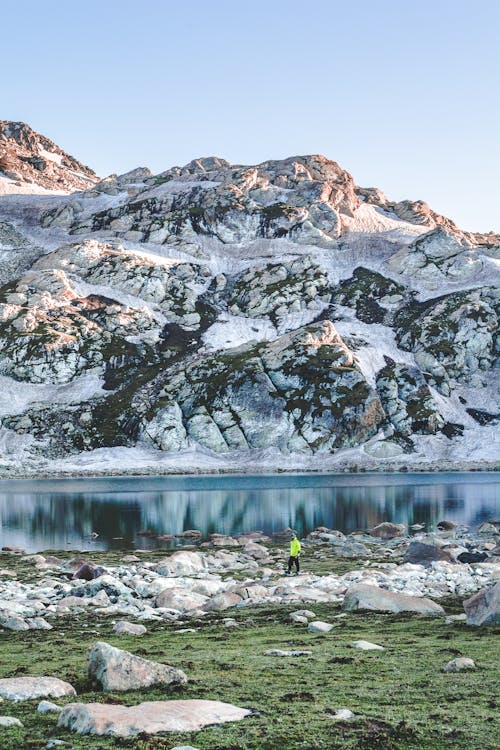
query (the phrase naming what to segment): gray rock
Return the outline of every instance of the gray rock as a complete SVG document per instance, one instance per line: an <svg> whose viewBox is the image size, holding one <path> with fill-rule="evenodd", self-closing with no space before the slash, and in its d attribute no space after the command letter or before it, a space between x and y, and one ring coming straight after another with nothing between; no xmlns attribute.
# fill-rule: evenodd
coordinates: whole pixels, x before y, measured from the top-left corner
<svg viewBox="0 0 500 750"><path fill-rule="evenodd" d="M371 650L386 650L382 646L370 642L365 640L357 640L350 643L350 647L366 651Z"/></svg>
<svg viewBox="0 0 500 750"><path fill-rule="evenodd" d="M345 611L361 611L365 610L396 613L405 612L412 612L429 616L444 615L444 609L438 604L427 598L421 598L389 591L367 584L355 584L347 590L342 606Z"/></svg>
<svg viewBox="0 0 500 750"><path fill-rule="evenodd" d="M0 626L8 630L17 631L15 632L25 631L30 629L29 625L24 618L12 612L1 611L0 614Z"/></svg>
<svg viewBox="0 0 500 750"><path fill-rule="evenodd" d="M252 713L247 709L243 709L223 702L206 700L173 700L167 701L144 702L136 706L106 705L95 703L86 704L76 703L67 705L59 715L58 725L83 734L90 734L127 737L141 733L154 734L165 732L185 732L198 731L205 726L240 720Z"/></svg>
<svg viewBox="0 0 500 750"><path fill-rule="evenodd" d="M467 616L467 624L476 626L489 625L500 625L500 582L496 582L492 587L482 589L479 592L463 602L464 609Z"/></svg>
<svg viewBox="0 0 500 750"><path fill-rule="evenodd" d="M333 629L333 625L331 623L327 623L322 621L313 621L308 624L308 632L314 632L325 633L329 632Z"/></svg>
<svg viewBox="0 0 500 750"><path fill-rule="evenodd" d="M98 682L102 687L104 692L132 690L157 685L186 684L188 679L184 672L170 666L143 659L132 654L114 647L104 642L96 642L91 648L88 658L88 674L91 680Z"/></svg>
<svg viewBox="0 0 500 750"><path fill-rule="evenodd" d="M127 621L120 621L115 624L113 628L113 632L120 634L126 634L139 636L144 634L147 632L147 628L144 625L131 623Z"/></svg>
<svg viewBox="0 0 500 750"><path fill-rule="evenodd" d="M15 726L22 727L24 726L18 718L10 716L0 716L0 726L5 727L10 727Z"/></svg>
<svg viewBox="0 0 500 750"><path fill-rule="evenodd" d="M424 543L417 541L412 541L410 544L403 557L404 563L420 564L426 567L430 567L433 562L439 561L454 562L452 555L440 546L430 543Z"/></svg>
<svg viewBox="0 0 500 750"><path fill-rule="evenodd" d="M43 700L38 704L37 711L40 713L58 713L62 710L61 707L49 701Z"/></svg>
<svg viewBox="0 0 500 750"><path fill-rule="evenodd" d="M0 697L14 701L21 701L47 697L53 697L58 698L66 696L75 696L76 692L72 685L57 678L44 676L37 676L35 677L21 677L0 679Z"/></svg>
<svg viewBox="0 0 500 750"><path fill-rule="evenodd" d="M371 536L386 540L398 537L404 536L405 530L406 527L402 524L396 524L389 522L383 522L368 530L368 532Z"/></svg>
<svg viewBox="0 0 500 750"><path fill-rule="evenodd" d="M312 654L312 651L304 650L286 650L274 649L270 649L263 652L267 655L283 657L294 657L310 655Z"/></svg>
<svg viewBox="0 0 500 750"><path fill-rule="evenodd" d="M469 669L475 669L476 666L474 661L470 658L464 657L459 657L454 659L447 663L443 669L444 672L457 672Z"/></svg>
<svg viewBox="0 0 500 750"><path fill-rule="evenodd" d="M355 716L355 715L351 710L343 708L345 709L337 709L335 715L334 713L333 719L340 721L350 720L356 717Z"/></svg>

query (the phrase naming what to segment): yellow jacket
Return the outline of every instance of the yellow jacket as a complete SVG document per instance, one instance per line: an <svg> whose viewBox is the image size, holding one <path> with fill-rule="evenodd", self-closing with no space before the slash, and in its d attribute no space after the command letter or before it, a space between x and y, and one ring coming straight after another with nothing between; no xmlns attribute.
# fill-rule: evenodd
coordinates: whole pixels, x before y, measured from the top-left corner
<svg viewBox="0 0 500 750"><path fill-rule="evenodd" d="M301 549L301 545L299 540L297 538L293 538L290 543L290 556L295 557L300 554Z"/></svg>

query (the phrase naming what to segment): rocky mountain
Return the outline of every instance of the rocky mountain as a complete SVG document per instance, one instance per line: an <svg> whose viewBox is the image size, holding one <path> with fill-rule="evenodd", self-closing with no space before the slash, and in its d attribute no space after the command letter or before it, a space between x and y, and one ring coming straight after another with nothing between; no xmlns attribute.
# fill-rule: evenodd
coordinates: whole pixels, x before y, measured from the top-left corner
<svg viewBox="0 0 500 750"><path fill-rule="evenodd" d="M491 466L498 457L498 290L500 237L464 232L420 201L390 202L378 189L358 187L349 173L325 157L314 154L242 167L211 156L155 175L145 168L107 178L69 195L7 195L0 198L0 434L3 472L253 469ZM3 123L3 132L12 133L15 124ZM51 143L36 134L35 142Z"/></svg>
<svg viewBox="0 0 500 750"><path fill-rule="evenodd" d="M38 134L23 122L0 121L0 195L7 193L40 193L40 188L53 192L72 192L76 190L86 190L99 181L97 175L90 169L65 152L45 136Z"/></svg>

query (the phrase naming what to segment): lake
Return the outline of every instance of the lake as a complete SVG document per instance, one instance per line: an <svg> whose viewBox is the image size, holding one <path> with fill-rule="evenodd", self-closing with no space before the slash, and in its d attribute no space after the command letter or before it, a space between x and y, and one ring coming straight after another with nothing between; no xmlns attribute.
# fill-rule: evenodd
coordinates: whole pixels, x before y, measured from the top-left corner
<svg viewBox="0 0 500 750"><path fill-rule="evenodd" d="M158 541L152 536L141 536L138 532L151 531L153 535L178 534L187 529L199 529L204 537L213 532L233 534L257 530L270 534L287 527L295 528L302 537L319 524L347 532L364 529L385 520L406 524L425 523L430 526L445 518L474 527L487 519L500 516L500 472L481 473L403 474L308 474L142 477L80 479L0 480L0 546L15 545L30 551L49 549L92 549L173 547L182 541Z"/></svg>

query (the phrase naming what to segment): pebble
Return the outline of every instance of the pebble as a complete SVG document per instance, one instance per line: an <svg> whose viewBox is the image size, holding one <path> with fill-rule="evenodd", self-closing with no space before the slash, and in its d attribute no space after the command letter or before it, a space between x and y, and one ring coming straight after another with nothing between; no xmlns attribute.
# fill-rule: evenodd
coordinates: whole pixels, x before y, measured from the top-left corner
<svg viewBox="0 0 500 750"><path fill-rule="evenodd" d="M291 651L276 649L270 649L263 652L267 655L283 657L294 657L310 655L312 654L312 651L304 650L289 650Z"/></svg>

